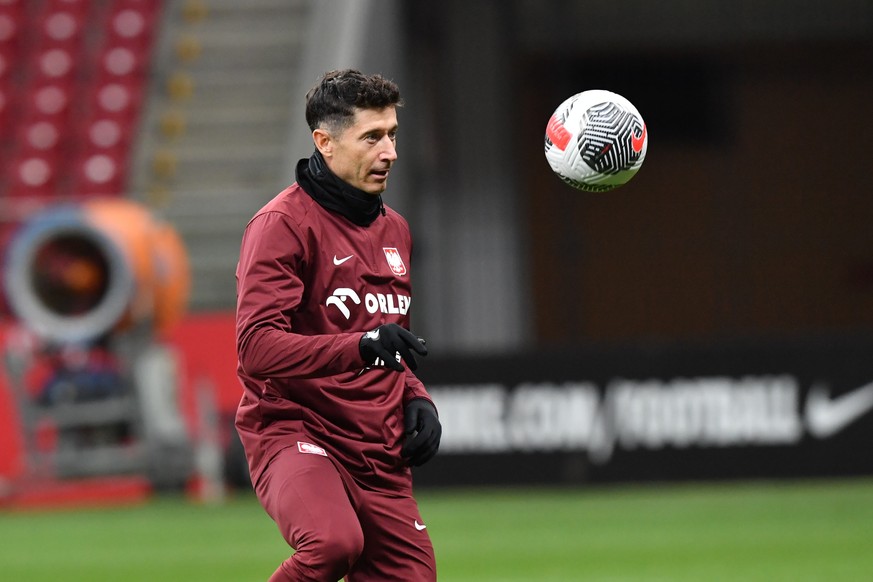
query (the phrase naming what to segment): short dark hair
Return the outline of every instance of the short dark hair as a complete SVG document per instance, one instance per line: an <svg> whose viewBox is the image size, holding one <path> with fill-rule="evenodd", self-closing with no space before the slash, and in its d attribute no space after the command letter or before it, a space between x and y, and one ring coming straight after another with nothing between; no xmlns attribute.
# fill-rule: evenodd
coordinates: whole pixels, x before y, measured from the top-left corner
<svg viewBox="0 0 873 582"><path fill-rule="evenodd" d="M383 109L390 106L401 106L402 102L398 86L392 81L378 74L366 75L355 69L332 70L324 74L318 83L306 94L305 117L311 131L322 126L338 131L350 126L356 109Z"/></svg>

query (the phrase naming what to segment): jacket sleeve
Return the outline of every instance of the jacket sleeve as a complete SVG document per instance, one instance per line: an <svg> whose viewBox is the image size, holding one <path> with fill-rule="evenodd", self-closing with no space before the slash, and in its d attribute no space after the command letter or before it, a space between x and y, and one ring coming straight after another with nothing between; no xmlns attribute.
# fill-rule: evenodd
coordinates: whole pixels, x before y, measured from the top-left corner
<svg viewBox="0 0 873 582"><path fill-rule="evenodd" d="M304 286L299 274L306 261L305 243L294 223L286 216L277 212L267 212L257 216L249 223L243 236L236 276L237 287L236 340L240 368L247 374L255 378L295 378L322 377L359 369L364 365L359 352L360 333L309 335L294 333L293 312L303 298Z"/></svg>
<svg viewBox="0 0 873 582"><path fill-rule="evenodd" d="M436 407L422 382L416 377L414 373L405 367L404 372L406 376L405 387L403 398L403 403L404 407L412 400L418 398L422 398L427 400Z"/></svg>

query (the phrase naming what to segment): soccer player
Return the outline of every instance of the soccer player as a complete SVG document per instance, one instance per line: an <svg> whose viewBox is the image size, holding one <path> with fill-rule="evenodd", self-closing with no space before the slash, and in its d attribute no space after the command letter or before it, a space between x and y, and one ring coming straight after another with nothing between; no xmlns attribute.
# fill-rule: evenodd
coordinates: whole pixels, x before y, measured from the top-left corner
<svg viewBox="0 0 873 582"><path fill-rule="evenodd" d="M306 117L316 149L311 157L298 162L295 182L263 207L249 222L243 236L237 272L238 303L236 321L238 372L244 391L235 419L257 496L295 552L273 574L270 581L409 581L424 582L437 579L432 543L412 492L411 466L421 465L436 455L442 431L437 412L422 382L415 377L416 357L428 354L423 340L409 331L411 238L407 222L381 200L396 158L397 109L402 103L397 85L383 76L344 70L328 72L306 95Z"/></svg>

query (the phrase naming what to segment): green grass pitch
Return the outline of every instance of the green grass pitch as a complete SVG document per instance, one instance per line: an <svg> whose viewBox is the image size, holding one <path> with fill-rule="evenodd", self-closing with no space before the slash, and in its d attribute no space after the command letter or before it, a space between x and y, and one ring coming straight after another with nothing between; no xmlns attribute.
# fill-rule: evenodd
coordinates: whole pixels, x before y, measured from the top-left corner
<svg viewBox="0 0 873 582"><path fill-rule="evenodd" d="M852 581L873 579L873 479L822 482L696 484L562 489L439 489L418 491L421 509L437 551L441 582L530 581ZM264 581L288 552L276 529L252 496L244 493L219 506L201 505L166 496L136 507L54 511L0 512L0 579L11 581L239 582Z"/></svg>

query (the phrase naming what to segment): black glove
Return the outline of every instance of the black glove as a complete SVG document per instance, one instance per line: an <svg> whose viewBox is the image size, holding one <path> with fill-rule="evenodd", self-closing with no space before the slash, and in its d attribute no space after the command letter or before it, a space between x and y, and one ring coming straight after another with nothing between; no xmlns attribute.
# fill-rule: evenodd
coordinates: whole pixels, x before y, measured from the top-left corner
<svg viewBox="0 0 873 582"><path fill-rule="evenodd" d="M373 363L377 358L382 360L385 365L397 371L403 371L403 366L397 359L397 353L412 371L417 370L417 364L412 351L424 356L428 354L424 340L417 337L409 331L397 324L391 323L382 325L362 336L359 345L359 352L366 363Z"/></svg>
<svg viewBox="0 0 873 582"><path fill-rule="evenodd" d="M406 458L411 466L420 466L430 460L438 451L442 430L435 407L428 400L421 398L415 398L408 403L405 409L405 417L404 424L406 436L406 441L401 450L401 455Z"/></svg>

